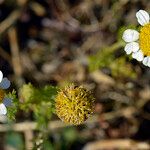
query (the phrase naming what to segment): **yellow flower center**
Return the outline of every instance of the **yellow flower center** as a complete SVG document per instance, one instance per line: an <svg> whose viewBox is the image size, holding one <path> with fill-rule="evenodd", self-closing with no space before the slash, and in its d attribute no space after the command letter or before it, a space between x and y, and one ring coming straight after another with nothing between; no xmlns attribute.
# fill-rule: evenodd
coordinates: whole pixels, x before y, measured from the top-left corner
<svg viewBox="0 0 150 150"><path fill-rule="evenodd" d="M1 103L4 98L5 94L5 93L3 89L0 89L0 101Z"/></svg>
<svg viewBox="0 0 150 150"><path fill-rule="evenodd" d="M150 56L150 24L147 24L143 26L140 31L139 40L140 48L142 51L144 55L149 56Z"/></svg>

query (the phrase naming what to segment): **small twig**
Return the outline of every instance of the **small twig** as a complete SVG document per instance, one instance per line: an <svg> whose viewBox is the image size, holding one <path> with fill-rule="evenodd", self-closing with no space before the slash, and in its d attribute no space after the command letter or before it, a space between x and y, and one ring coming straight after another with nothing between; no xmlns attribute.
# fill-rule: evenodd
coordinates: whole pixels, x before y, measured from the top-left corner
<svg viewBox="0 0 150 150"><path fill-rule="evenodd" d="M44 16L46 13L46 11L44 7L40 4L36 2L30 2L30 6L32 10L36 13L36 15L40 16Z"/></svg>
<svg viewBox="0 0 150 150"><path fill-rule="evenodd" d="M150 149L150 145L148 143L144 142L139 142L129 139L116 139L114 140L102 140L94 142L89 143L82 149L85 150L97 150L112 149L124 149L128 150L126 149L131 150L148 150Z"/></svg>
<svg viewBox="0 0 150 150"><path fill-rule="evenodd" d="M11 57L4 49L0 47L0 53L1 57L3 57L11 66L12 64Z"/></svg>
<svg viewBox="0 0 150 150"><path fill-rule="evenodd" d="M31 150L33 147L33 141L32 143L33 137L33 131L31 130L27 130L24 132L25 140L25 144L26 150Z"/></svg>
<svg viewBox="0 0 150 150"><path fill-rule="evenodd" d="M128 104L131 103L131 99L129 97L116 92L107 92L103 94L103 98L107 99L111 99L119 102Z"/></svg>
<svg viewBox="0 0 150 150"><path fill-rule="evenodd" d="M37 130L37 123L35 122L25 122L21 123L18 123L14 124L11 126L3 124L0 124L0 132L5 132L9 130L13 130L18 132L22 132L28 130ZM109 120L120 116L124 116L129 117L133 115L135 112L136 114L136 109L133 108L133 107L130 107L122 109L121 110L108 113L101 114L101 117L107 119L105 120ZM57 129L66 127L71 126L70 124L66 124L59 120L54 120L56 121L50 121L48 125L48 128L53 131L53 130L57 130ZM83 124L93 124L97 123L99 119L98 120L99 115L95 115L93 116L88 120Z"/></svg>
<svg viewBox="0 0 150 150"><path fill-rule="evenodd" d="M0 34L1 34L10 27L11 27L14 22L18 19L21 13L20 14L20 10L16 10L10 14L11 15L7 17L4 21L0 23Z"/></svg>
<svg viewBox="0 0 150 150"><path fill-rule="evenodd" d="M25 5L28 1L29 0L17 0L17 2L20 7L19 9L13 11L5 20L0 23L0 33L1 35L4 31L5 33L5 29L6 30L9 28L17 21L21 14L21 12Z"/></svg>
<svg viewBox="0 0 150 150"><path fill-rule="evenodd" d="M17 38L17 34L16 29L17 28L13 27L9 29L8 33L10 45L12 58L13 69L16 76L18 88L23 82L22 75L22 68L20 59L19 48Z"/></svg>
<svg viewBox="0 0 150 150"><path fill-rule="evenodd" d="M60 32L75 33L80 33L81 32L81 28L78 26L73 26L68 23L67 25L65 22L64 22L56 20L51 20L47 18L45 18L44 20L43 18L42 24L43 26L48 28L56 30Z"/></svg>

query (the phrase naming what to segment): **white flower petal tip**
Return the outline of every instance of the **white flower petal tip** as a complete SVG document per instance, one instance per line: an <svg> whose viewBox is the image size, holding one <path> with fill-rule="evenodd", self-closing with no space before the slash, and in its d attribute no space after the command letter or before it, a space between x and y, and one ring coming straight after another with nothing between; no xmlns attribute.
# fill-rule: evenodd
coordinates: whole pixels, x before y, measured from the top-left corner
<svg viewBox="0 0 150 150"><path fill-rule="evenodd" d="M147 64L148 67L150 67L150 57Z"/></svg>
<svg viewBox="0 0 150 150"><path fill-rule="evenodd" d="M137 52L133 53L132 52L132 56L135 60L137 56Z"/></svg>
<svg viewBox="0 0 150 150"><path fill-rule="evenodd" d="M147 66L147 65L149 58L147 57L146 56L143 60L143 65Z"/></svg>
<svg viewBox="0 0 150 150"><path fill-rule="evenodd" d="M126 45L124 49L127 55L131 54L132 52L132 50L129 45Z"/></svg>
<svg viewBox="0 0 150 150"><path fill-rule="evenodd" d="M144 56L141 50L132 54L132 57L138 61L143 61L144 57Z"/></svg>
<svg viewBox="0 0 150 150"><path fill-rule="evenodd" d="M4 98L3 103L6 107L9 106L13 105L12 104L12 99L10 98Z"/></svg>
<svg viewBox="0 0 150 150"><path fill-rule="evenodd" d="M146 24L148 24L150 20L150 17L148 13L144 10L139 10L136 14L137 19L139 24L143 26Z"/></svg>
<svg viewBox="0 0 150 150"><path fill-rule="evenodd" d="M0 115L6 115L7 111L7 109L5 105L4 104L0 104Z"/></svg>
<svg viewBox="0 0 150 150"><path fill-rule="evenodd" d="M144 57L143 53L141 52L139 52L138 55L137 60L139 61L143 61Z"/></svg>
<svg viewBox="0 0 150 150"><path fill-rule="evenodd" d="M143 60L143 65L150 67L150 57L145 57Z"/></svg>
<svg viewBox="0 0 150 150"><path fill-rule="evenodd" d="M0 70L0 82L1 82L3 78L3 74Z"/></svg>
<svg viewBox="0 0 150 150"><path fill-rule="evenodd" d="M136 42L132 42L127 44L126 45L124 49L127 54L131 54L133 52L137 52L139 49L139 44Z"/></svg>
<svg viewBox="0 0 150 150"><path fill-rule="evenodd" d="M9 88L11 83L10 82L7 78L3 78L0 84L0 88L4 89L8 89Z"/></svg>
<svg viewBox="0 0 150 150"><path fill-rule="evenodd" d="M125 42L133 42L138 40L139 38L139 32L135 31L137 30L128 29L124 31L122 38Z"/></svg>

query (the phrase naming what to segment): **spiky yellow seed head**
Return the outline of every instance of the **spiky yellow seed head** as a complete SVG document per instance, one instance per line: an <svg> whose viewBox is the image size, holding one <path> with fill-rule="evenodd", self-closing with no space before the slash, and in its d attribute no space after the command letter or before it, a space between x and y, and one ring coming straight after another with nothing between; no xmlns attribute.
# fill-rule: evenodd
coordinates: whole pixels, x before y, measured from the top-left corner
<svg viewBox="0 0 150 150"><path fill-rule="evenodd" d="M34 93L34 86L33 88L32 84L28 83L30 84L25 84L21 87L23 88L20 88L20 93L19 91L20 97L20 99L24 101L22 102L28 102L32 97Z"/></svg>
<svg viewBox="0 0 150 150"><path fill-rule="evenodd" d="M0 102L2 102L2 100L3 100L5 95L5 91L2 89L0 89Z"/></svg>
<svg viewBox="0 0 150 150"><path fill-rule="evenodd" d="M94 98L91 91L89 91L86 89L80 86L70 85L59 91L57 96L56 97L55 105L56 109L56 112L59 118L66 123L71 124L77 125L81 124L93 113L94 109Z"/></svg>

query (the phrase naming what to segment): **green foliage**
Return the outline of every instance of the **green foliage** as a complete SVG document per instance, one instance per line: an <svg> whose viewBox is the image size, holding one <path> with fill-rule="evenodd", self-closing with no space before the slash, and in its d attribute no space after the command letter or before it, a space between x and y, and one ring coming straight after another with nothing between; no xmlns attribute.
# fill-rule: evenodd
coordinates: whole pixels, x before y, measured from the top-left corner
<svg viewBox="0 0 150 150"><path fill-rule="evenodd" d="M134 78L136 77L136 74L133 70L133 69L130 64L126 62L126 58L124 57L119 57L119 58L114 60L110 65L111 70L112 72L112 76L116 77L120 77L118 76L123 77L121 76L125 77L129 77Z"/></svg>
<svg viewBox="0 0 150 150"><path fill-rule="evenodd" d="M38 128L42 130L46 129L47 124L50 119L52 114L54 111L55 97L57 93L58 89L59 88L55 87L49 85L39 89L34 87L29 82L29 84L22 85L24 86L20 89L20 97L23 101L23 102L20 107L23 110L27 112L29 111L33 111L33 113L38 124Z"/></svg>
<svg viewBox="0 0 150 150"><path fill-rule="evenodd" d="M33 115L37 124L37 129L40 131L41 135L40 139L34 139L34 143L37 143L37 141L42 140L43 142L38 145L34 144L35 145L34 149L36 149L38 147L43 147L41 148L47 150L51 150L53 149L51 143L48 141L47 140L49 134L48 129L48 123L50 120L52 116L52 115L55 111L55 97L57 94L58 89L59 88L48 85L44 87L40 88L38 88L34 87L31 83L23 85L23 86L20 90L19 94L22 101L21 105L20 103L20 108L24 111L28 112L32 111L33 113Z"/></svg>
<svg viewBox="0 0 150 150"><path fill-rule="evenodd" d="M49 85L42 88L37 88L33 87L33 85L29 83L29 84L22 85L24 86L20 89L19 95L21 103L19 100L16 95L16 91L14 90L5 95L7 97L12 99L12 106L7 107L8 113L7 112L7 117L9 121L15 121L15 117L18 110L19 109L24 110L22 111L28 112L33 111L33 113L38 124L38 127L42 127L40 128L46 127L46 125L50 119L52 115L55 111L55 106L54 108L55 101L55 97L59 88L55 87Z"/></svg>
<svg viewBox="0 0 150 150"><path fill-rule="evenodd" d="M19 101L16 95L16 91L14 89L13 91L8 93L6 96L7 97L12 99L12 106L7 107L7 112L8 110L7 117L10 122L11 121L15 121L15 116L18 110L19 102Z"/></svg>
<svg viewBox="0 0 150 150"><path fill-rule="evenodd" d="M123 46L125 46L125 43L121 41L118 42L109 47L107 47L99 51L98 52L98 53L94 55L89 57L89 70L92 71L96 70L100 68L106 67L111 69L111 73L113 77L129 77L134 78L136 77L136 73L134 71L131 66L131 64L126 61L126 56L122 56L117 58L115 57L114 52L121 48L123 49Z"/></svg>
<svg viewBox="0 0 150 150"><path fill-rule="evenodd" d="M40 131L34 140L33 139L34 145L34 146L32 150L38 150L36 149L45 150L54 150L54 147L52 143L48 140L48 136L45 134L41 132Z"/></svg>
<svg viewBox="0 0 150 150"><path fill-rule="evenodd" d="M67 143L71 143L74 142L77 138L77 134L78 136L76 129L73 127L69 127L71 128L65 128L63 131L62 135L65 141L69 142Z"/></svg>
<svg viewBox="0 0 150 150"><path fill-rule="evenodd" d="M54 150L54 149L53 145L48 141L46 139L43 143L43 150Z"/></svg>
<svg viewBox="0 0 150 150"><path fill-rule="evenodd" d="M90 71L93 71L98 69L102 67L109 67L112 62L113 62L115 58L113 54L114 54L114 50L115 51L123 46L124 44L123 42L120 42L116 43L110 47L107 47L98 51L98 53L94 55L89 57L89 67Z"/></svg>
<svg viewBox="0 0 150 150"><path fill-rule="evenodd" d="M47 130L48 123L52 115L52 106L51 102L43 102L39 105L34 106L34 115L38 125L37 127L39 127L37 128L43 131Z"/></svg>
<svg viewBox="0 0 150 150"><path fill-rule="evenodd" d="M56 87L51 86L49 85L42 88L38 88L40 89L34 87L30 83L28 84L22 85L24 86L20 89L19 96L20 94L20 98L23 102L21 107L24 111L25 110L33 109L32 105L41 105L41 103L45 102L49 103L50 101L51 105L54 104L54 100L57 93L58 88Z"/></svg>
<svg viewBox="0 0 150 150"><path fill-rule="evenodd" d="M90 61L89 67L90 71L93 71L99 69L99 68L109 66L110 63L114 60L114 56L113 56L111 51L107 51L107 49L102 49L104 50L99 50L101 51L97 53L99 54L94 55L89 57L89 63Z"/></svg>
<svg viewBox="0 0 150 150"><path fill-rule="evenodd" d="M23 136L22 138L21 134L13 132L8 132L6 135L6 144L13 149L22 150L24 149Z"/></svg>
<svg viewBox="0 0 150 150"><path fill-rule="evenodd" d="M72 126L73 127L67 127L60 131L58 135L59 137L59 141L55 141L54 145L54 149L61 149L59 150L71 149L72 144L76 142L81 142L82 140L82 138L80 137L76 128Z"/></svg>

